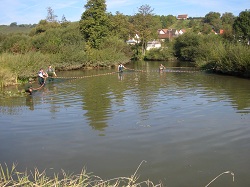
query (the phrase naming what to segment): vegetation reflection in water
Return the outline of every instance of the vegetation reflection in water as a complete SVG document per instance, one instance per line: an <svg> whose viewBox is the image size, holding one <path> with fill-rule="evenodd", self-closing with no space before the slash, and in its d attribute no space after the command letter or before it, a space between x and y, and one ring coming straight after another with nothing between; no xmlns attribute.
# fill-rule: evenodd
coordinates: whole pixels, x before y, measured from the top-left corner
<svg viewBox="0 0 250 187"><path fill-rule="evenodd" d="M162 85L166 83L168 77L173 78L172 83L168 85L170 89L174 90L178 87L183 88L188 87L195 89L197 85L211 91L209 92L212 94L216 94L219 98L217 99L226 99L238 110L236 112L249 113L250 101L248 97L248 92L244 90L249 87L249 80L245 79L228 76L209 74L201 79L200 79L194 75L201 72L198 70L193 70L192 67L186 67L188 68L186 72L193 74L192 81L187 80L187 82L177 82L178 77L185 76L185 73L181 74L183 71L180 66L180 74L177 69L172 75L171 71L173 67L168 67L165 73L161 75L160 84L154 84L145 86L145 92L160 90ZM116 94L109 90L109 89L104 82L109 81L109 88L117 89L122 93L126 92L129 88L112 80L113 78L109 72L113 72L115 70L85 70L84 76L82 71L59 72L63 75L66 75L65 79L59 79L54 82L47 85L45 89L41 91L46 93L38 93L44 95L48 92L48 94L56 94L56 88L55 84L62 84L66 85L72 81L81 83L76 78L85 78L86 85L78 85L78 87L84 86L88 88L85 95L81 93L84 100L89 101L85 103L85 109L88 109L87 104L92 108L103 105L103 109L110 108L112 96ZM3 110L5 105L7 110L9 107L13 107L10 112L15 109L15 105L17 109L23 105L23 98L26 98L26 102L27 106L34 107L33 98L28 96L26 97L21 85L7 88L2 88L1 93L2 98L1 103L2 112L8 112ZM130 78L130 82L134 82L135 86L139 83L137 80L150 82L147 76L143 75L139 72L129 74L125 73L123 74L117 73L119 81L121 81L126 77ZM133 65L145 71L148 69L150 70L144 74L152 73L150 74L155 74L158 70L154 62L151 64L146 62L138 64ZM92 75L99 75L97 79L90 79L87 77ZM94 114L93 119L98 119L98 115ZM205 90L204 93L209 97L209 93ZM177 65L173 61L170 65ZM175 79L175 73L178 73L176 80ZM101 76L110 76L108 79ZM13 102L13 98L15 98L15 102ZM199 92L199 89L194 91ZM219 93L225 93L226 93L222 95ZM36 85L35 81L33 85ZM38 99L40 98L34 96ZM107 95L107 97L103 96ZM105 110L101 112L105 112Z"/></svg>
<svg viewBox="0 0 250 187"><path fill-rule="evenodd" d="M167 149L177 152L186 144L190 147L197 146L198 152L188 154L200 156L200 151L204 151L195 141L200 141L201 146L213 146L213 141L209 134L222 134L218 132L226 132L217 141L230 139L225 135L234 130L243 136L236 138L242 142L244 138L249 138L246 134L236 128L234 124L237 113L246 115L237 124L242 123L241 128L245 128L249 118L250 107L249 88L249 80L232 77L209 74L200 71L180 73L176 72L157 72L158 62L140 64L128 64L129 68L133 69L148 70L144 72L125 72L121 75L115 74L89 78L68 80L47 84L44 90L39 91L32 96L1 99L1 109L0 114L3 121L8 123L9 128L15 129L17 141L26 142L30 137L18 137L22 134L33 137L46 135L49 143L44 140L29 142L30 147L18 143L12 148L26 149L28 153L37 151L35 146L47 146L47 154L52 155L48 159L54 161L51 167L46 160L40 160L42 152L33 155L28 164L22 167L22 161L27 160L21 154L2 145L0 149L5 152L0 161L9 164L17 159L22 168L31 167L36 165L40 168L57 167L72 171L79 166L79 161L83 159L92 171L105 178L110 178L117 175L118 170L120 176L130 176L132 171L125 168L133 168L146 156L150 171L142 171L142 182L146 178L155 180L166 177L171 176L167 168L174 167L168 163L171 159L171 154L165 155ZM115 70L87 70L89 71L57 72L63 76L80 76L110 72ZM14 138L13 134L6 125L1 124L0 140L10 144L9 138ZM222 172L217 167L213 172L200 176L204 179L198 183L204 185L217 175L228 170L221 166ZM67 160L71 166L53 157L53 153L49 152L49 144L59 146L51 148L61 153L60 160ZM197 127L201 134L190 134L194 137L180 137L177 141L172 135L178 136L182 135L181 131L197 131ZM189 174L184 174L189 171L186 167L181 174L183 179L192 178ZM212 130L217 125L224 127L228 126L228 130L222 131L219 127L216 133ZM6 160L9 151L16 153L18 157L12 160L13 156ZM162 182L169 185L174 179L178 185L177 177L168 179ZM122 169L118 169L121 155L127 155L128 159L122 157L124 164L120 165ZM229 119L220 121L219 117L220 113ZM103 160L103 165L99 166L94 165L93 162L101 163L97 160ZM155 155L167 156L170 160L162 161L163 158ZM35 121L43 121L43 125L38 125ZM205 137L209 140L210 145L206 145ZM204 134L202 128L208 130L208 134ZM164 170L157 164L166 165ZM107 171L107 173L98 172L98 169ZM168 146L160 144L169 141ZM158 145L162 147L162 151L157 150ZM176 162L182 155L176 155ZM222 124L232 120L232 124ZM214 114L212 110L219 112L219 114ZM109 171L108 164L114 172ZM145 150L156 152L152 154ZM215 117L211 122L210 116ZM206 169L211 171L210 165ZM160 170L161 175L155 170ZM13 122L9 118L14 118ZM150 172L155 173L150 176ZM89 131L87 124L91 129ZM63 143L54 143L59 141ZM144 150L142 154L138 153ZM128 161L131 162L128 167ZM198 184L193 182L189 184ZM158 142L162 138L162 142ZM217 142L214 146L218 146ZM65 151L59 150L63 148ZM88 155L92 157L92 161Z"/></svg>

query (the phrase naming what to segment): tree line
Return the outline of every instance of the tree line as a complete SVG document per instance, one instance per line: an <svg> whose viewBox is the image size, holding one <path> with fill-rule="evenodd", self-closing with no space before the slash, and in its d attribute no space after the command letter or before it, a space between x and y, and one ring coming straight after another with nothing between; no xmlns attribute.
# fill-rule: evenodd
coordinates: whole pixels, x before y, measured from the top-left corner
<svg viewBox="0 0 250 187"><path fill-rule="evenodd" d="M30 33L20 33L0 34L0 52L1 56L0 63L1 67L0 74L0 80L3 85L36 76L37 70L50 64L56 67L57 70L66 70L83 68L88 67L110 67L115 66L119 63L126 63L132 60L165 60L176 59L192 61L198 66L205 68L211 68L218 71L226 73L236 72L245 75L249 73L249 68L250 12L249 10L242 11L239 16L235 17L232 13L225 13L222 15L216 12L210 12L203 18L191 18L187 20L179 20L173 15L162 16L153 14L154 10L148 5L143 5L138 8L138 12L134 15L124 15L118 11L114 15L106 11L106 0L88 0L84 7L86 8L78 22L69 22L64 15L59 22L52 8L47 8L47 17L31 28ZM180 36L171 41L168 40L162 41L162 49L146 50L147 42L158 39L157 30L163 28L169 28L172 27L179 29L186 29L188 32ZM135 34L139 34L140 40L138 44L131 46L126 44L127 40L135 36ZM221 35L214 35L221 30L224 30Z"/></svg>

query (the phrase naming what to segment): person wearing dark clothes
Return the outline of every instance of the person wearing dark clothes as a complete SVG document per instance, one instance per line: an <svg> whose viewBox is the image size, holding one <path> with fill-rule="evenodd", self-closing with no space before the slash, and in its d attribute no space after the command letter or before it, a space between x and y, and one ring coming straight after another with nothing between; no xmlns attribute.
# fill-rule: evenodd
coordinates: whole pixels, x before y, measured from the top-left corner
<svg viewBox="0 0 250 187"><path fill-rule="evenodd" d="M47 71L48 76L51 77L56 77L57 76L54 69L53 69L51 65L49 65Z"/></svg>
<svg viewBox="0 0 250 187"><path fill-rule="evenodd" d="M126 68L123 64L119 64L118 68L118 72L123 72L123 69L127 69Z"/></svg>
<svg viewBox="0 0 250 187"><path fill-rule="evenodd" d="M29 93L29 95L32 95L33 88L32 87L32 82L30 79L29 82L25 84L25 88L24 88L26 93Z"/></svg>

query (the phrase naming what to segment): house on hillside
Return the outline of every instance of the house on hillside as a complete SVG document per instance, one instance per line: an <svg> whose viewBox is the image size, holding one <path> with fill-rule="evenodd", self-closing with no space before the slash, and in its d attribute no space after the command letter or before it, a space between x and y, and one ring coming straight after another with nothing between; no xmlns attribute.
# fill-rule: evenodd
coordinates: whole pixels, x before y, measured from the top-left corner
<svg viewBox="0 0 250 187"><path fill-rule="evenodd" d="M172 38L177 37L180 35L184 34L187 31L183 29L179 30L175 29L158 29L158 39L161 41L165 41L167 39L170 41Z"/></svg>
<svg viewBox="0 0 250 187"><path fill-rule="evenodd" d="M187 31L185 29L181 29L179 32L179 35L181 35L185 33Z"/></svg>
<svg viewBox="0 0 250 187"><path fill-rule="evenodd" d="M161 42L154 40L155 41L150 41L147 43L147 47L146 50L155 49L161 48Z"/></svg>
<svg viewBox="0 0 250 187"><path fill-rule="evenodd" d="M166 39L171 40L172 36L173 38L173 32L172 34L171 29L158 29L157 33L158 31L158 39L162 41L165 41Z"/></svg>
<svg viewBox="0 0 250 187"><path fill-rule="evenodd" d="M136 35L134 37L129 39L129 40L126 41L126 43L131 45L135 45L135 44L140 42L140 38L138 34L134 34Z"/></svg>
<svg viewBox="0 0 250 187"><path fill-rule="evenodd" d="M188 15L186 14L181 14L183 15L178 15L177 18L179 20L184 20L188 19Z"/></svg>

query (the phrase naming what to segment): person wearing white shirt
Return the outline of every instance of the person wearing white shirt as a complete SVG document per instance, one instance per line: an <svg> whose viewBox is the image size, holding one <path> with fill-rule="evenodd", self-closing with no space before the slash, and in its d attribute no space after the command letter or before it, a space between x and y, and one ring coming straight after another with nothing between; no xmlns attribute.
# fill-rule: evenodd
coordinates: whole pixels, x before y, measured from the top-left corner
<svg viewBox="0 0 250 187"><path fill-rule="evenodd" d="M46 74L42 68L41 68L39 72L38 73L38 81L40 85L44 85L45 83L45 79L48 77L47 72Z"/></svg>

